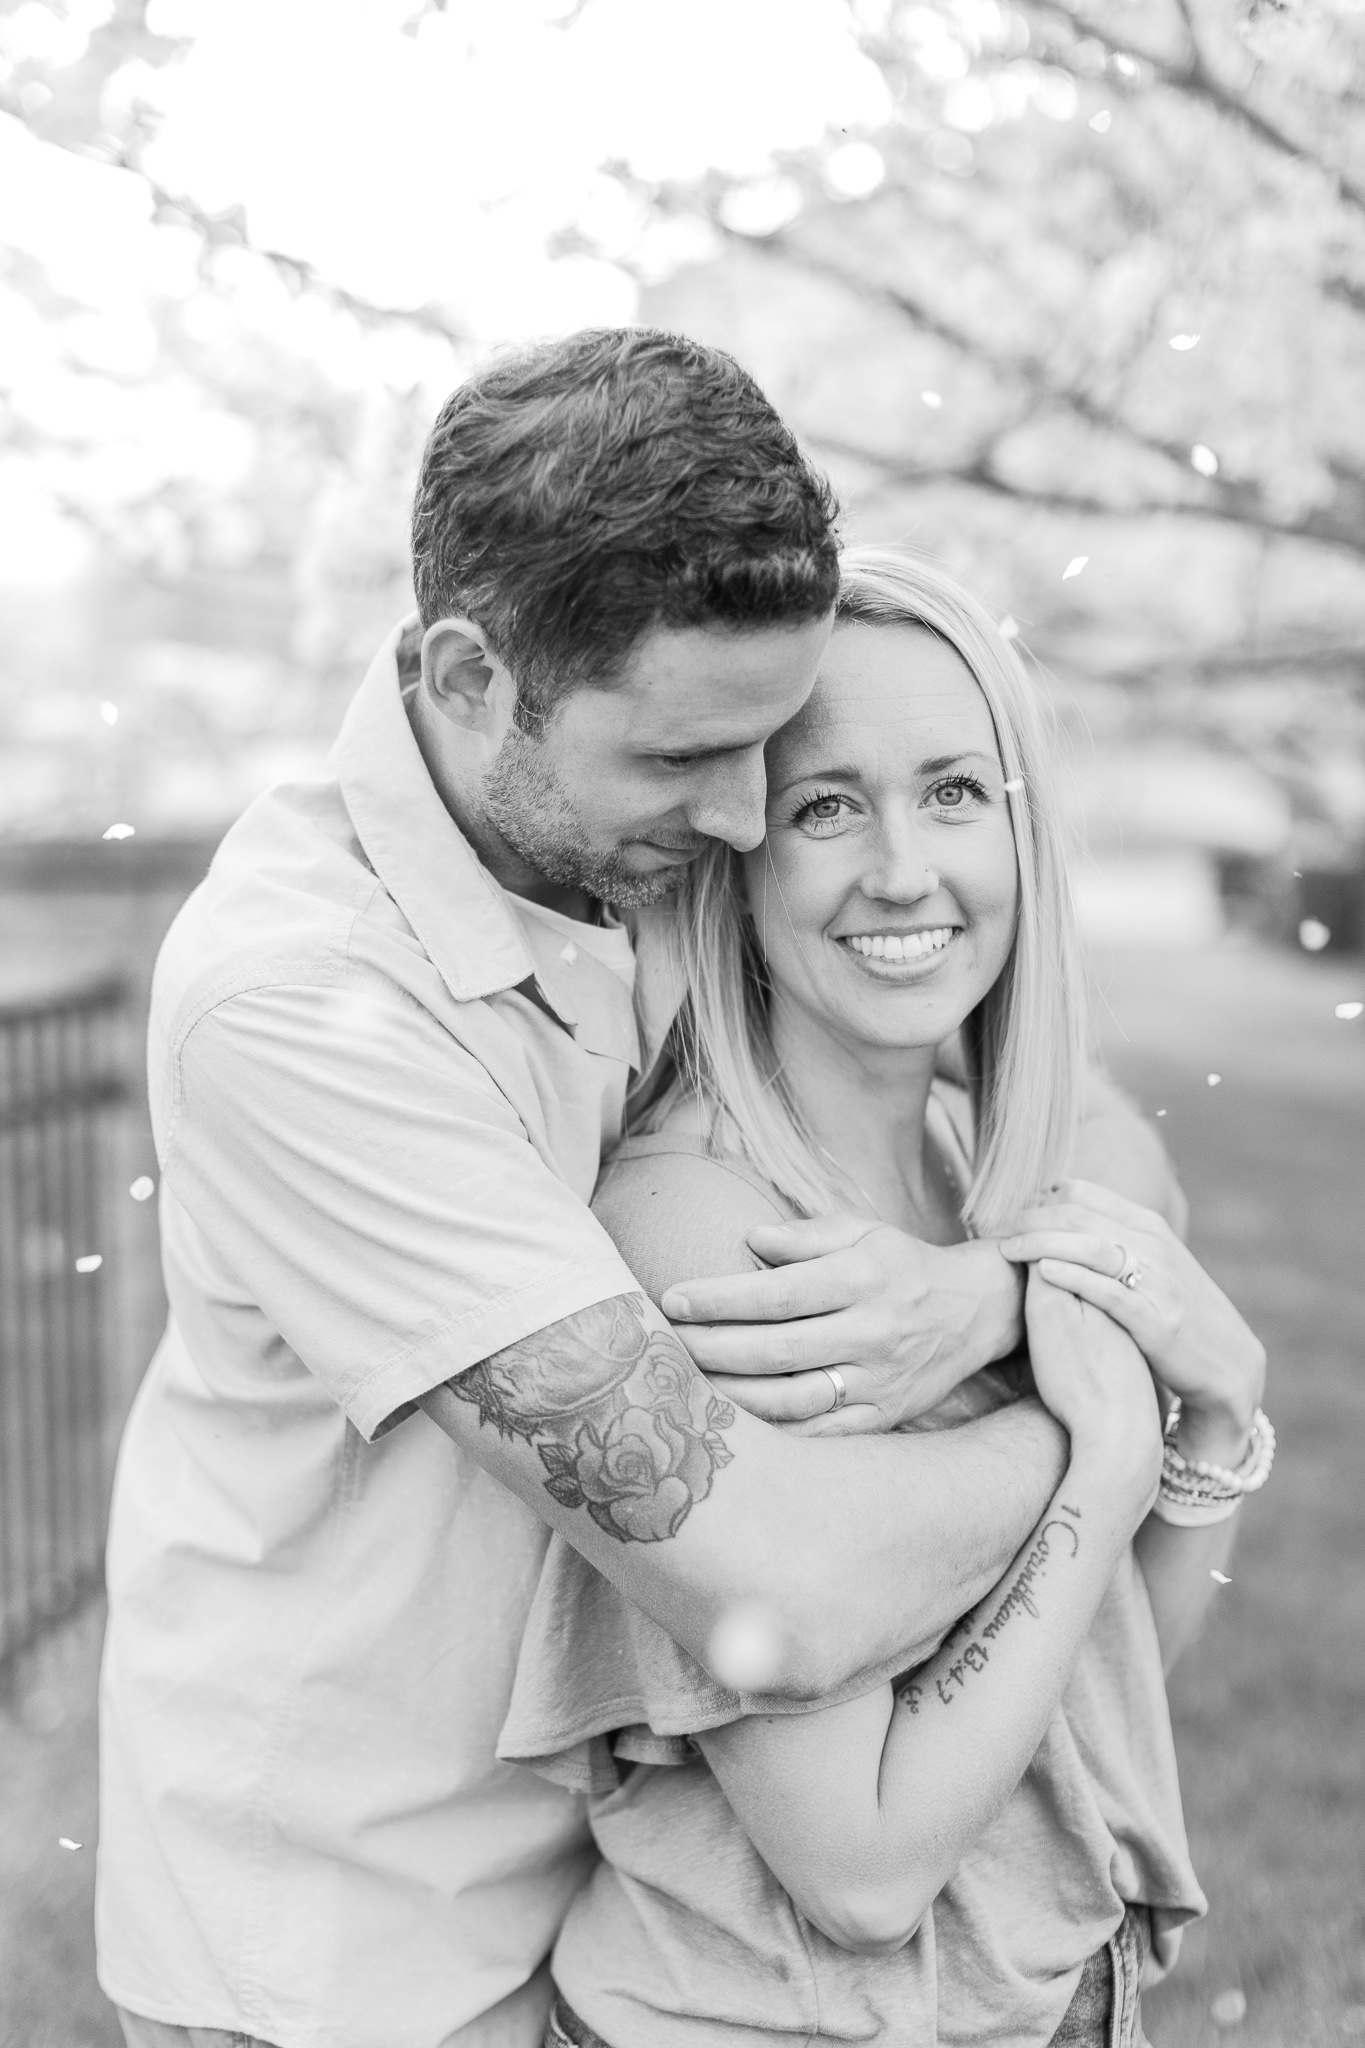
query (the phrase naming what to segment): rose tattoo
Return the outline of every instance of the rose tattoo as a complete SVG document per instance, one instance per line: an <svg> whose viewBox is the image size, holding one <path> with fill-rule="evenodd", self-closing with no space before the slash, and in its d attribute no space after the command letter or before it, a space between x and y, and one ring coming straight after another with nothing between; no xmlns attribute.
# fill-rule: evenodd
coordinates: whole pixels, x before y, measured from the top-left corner
<svg viewBox="0 0 1365 2048"><path fill-rule="evenodd" d="M712 1391L671 1332L648 1329L640 1296L621 1296L594 1306L493 1356L449 1384L457 1397L478 1405L480 1423L535 1444L547 1473L546 1492L566 1509L584 1508L599 1527L622 1543L661 1541L676 1534L695 1504L708 1496L716 1472L733 1457L721 1434L734 1423L735 1409Z"/></svg>

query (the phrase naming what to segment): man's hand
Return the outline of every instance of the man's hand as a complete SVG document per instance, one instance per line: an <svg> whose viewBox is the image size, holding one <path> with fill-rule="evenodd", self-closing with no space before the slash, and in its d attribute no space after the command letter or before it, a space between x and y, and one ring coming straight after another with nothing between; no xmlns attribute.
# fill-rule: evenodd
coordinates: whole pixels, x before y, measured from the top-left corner
<svg viewBox="0 0 1365 2048"><path fill-rule="evenodd" d="M724 1396L766 1420L793 1424L809 1435L887 1431L935 1407L961 1380L1014 1350L1023 1331L1021 1278L988 1241L937 1247L869 1219L844 1215L757 1227L748 1234L750 1247L772 1270L679 1283L665 1292L660 1306L697 1363ZM837 1367L847 1387L847 1403L833 1414L834 1389L825 1368Z"/></svg>

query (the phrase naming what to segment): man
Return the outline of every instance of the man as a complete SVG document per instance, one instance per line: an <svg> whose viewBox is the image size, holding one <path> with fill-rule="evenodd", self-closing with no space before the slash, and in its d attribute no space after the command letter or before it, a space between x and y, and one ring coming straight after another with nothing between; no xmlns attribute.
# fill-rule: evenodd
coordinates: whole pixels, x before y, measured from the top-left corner
<svg viewBox="0 0 1365 2048"><path fill-rule="evenodd" d="M552 1525L703 1661L722 1617L759 1602L773 1643L772 1692L810 1699L933 1638L996 1581L1057 1481L1063 1447L1036 1403L937 1437L806 1440L719 1402L587 1209L602 1150L620 1132L627 1081L653 1063L678 995L649 918L709 836L750 848L763 836L763 741L805 701L829 631L837 578L830 497L756 387L729 359L684 340L639 330L590 332L497 360L447 402L425 453L413 526L419 621L390 636L350 709L327 782L268 792L239 820L166 941L154 986L149 1055L170 1323L127 1426L111 1517L98 1917L102 1982L138 2047L251 2039L307 2048L535 2048L544 2014L543 1960L589 1853L575 1800L494 1760L524 1616ZM833 1223L795 1231L746 1331L693 1332L733 1372L879 1362L891 1408L910 1383L1004 1354L1019 1334L1017 1279L989 1245L934 1251L892 1231ZM1141 1135L1113 1107L1125 1159L1150 1173ZM640 913L639 962L604 905Z"/></svg>

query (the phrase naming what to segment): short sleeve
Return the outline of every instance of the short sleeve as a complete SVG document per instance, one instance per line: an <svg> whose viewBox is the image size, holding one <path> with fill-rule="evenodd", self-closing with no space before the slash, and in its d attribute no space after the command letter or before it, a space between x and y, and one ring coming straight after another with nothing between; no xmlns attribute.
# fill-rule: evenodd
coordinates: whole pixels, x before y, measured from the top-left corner
<svg viewBox="0 0 1365 2048"><path fill-rule="evenodd" d="M402 1417L422 1394L500 1349L637 1283L601 1225L540 1155L508 1099L473 1055L417 1004L339 987L287 986L236 995L207 1012L190 1030L179 1053L175 1109L164 1150L163 1175L172 1196L292 1350L328 1389L366 1440Z"/></svg>

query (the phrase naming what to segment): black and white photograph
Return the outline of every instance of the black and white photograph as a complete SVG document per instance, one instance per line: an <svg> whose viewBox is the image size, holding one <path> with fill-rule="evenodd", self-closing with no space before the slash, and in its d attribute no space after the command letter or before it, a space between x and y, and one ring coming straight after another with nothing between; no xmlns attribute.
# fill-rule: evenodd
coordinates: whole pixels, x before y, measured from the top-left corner
<svg viewBox="0 0 1365 2048"><path fill-rule="evenodd" d="M0 0L0 2048L1365 2048L1365 0Z"/></svg>

